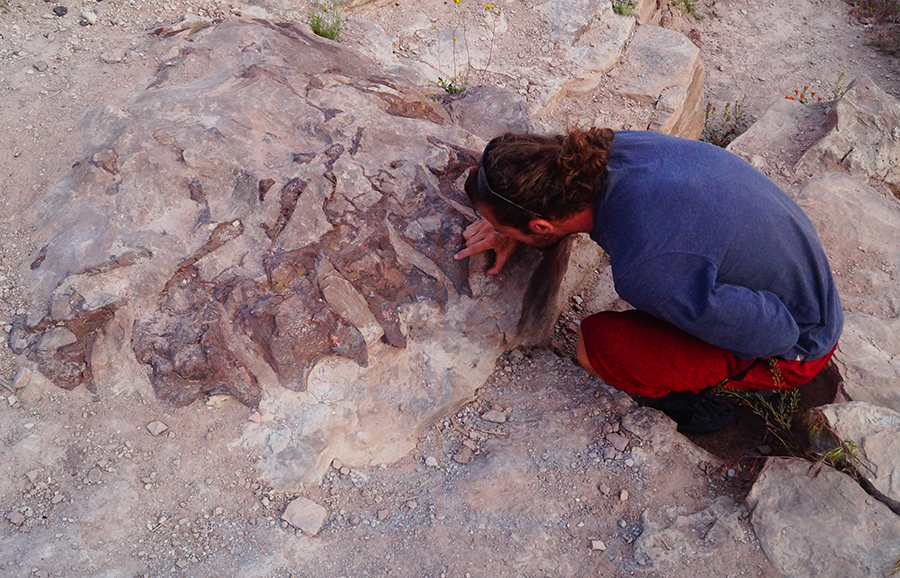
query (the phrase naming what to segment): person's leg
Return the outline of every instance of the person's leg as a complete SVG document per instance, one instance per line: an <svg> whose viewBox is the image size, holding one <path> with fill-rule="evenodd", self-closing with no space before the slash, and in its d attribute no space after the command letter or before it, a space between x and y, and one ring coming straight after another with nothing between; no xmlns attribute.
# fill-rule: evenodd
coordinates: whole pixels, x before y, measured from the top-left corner
<svg viewBox="0 0 900 578"><path fill-rule="evenodd" d="M702 341L646 313L632 310L623 312L602 312L583 319L579 333L579 361L588 371L627 393L649 397L659 397L674 391L689 391L696 392L715 385L738 374L752 364L753 360L741 360L726 351Z"/></svg>
<svg viewBox="0 0 900 578"><path fill-rule="evenodd" d="M802 362L777 359L741 360L726 351L702 341L641 311L599 313L584 320L579 331L577 350L578 361L592 374L631 394L659 398L658 408L674 420L683 432L710 432L725 426L733 420L737 403L736 398L719 394L716 386L745 389L774 390L800 386L814 377L827 363L833 352L818 360Z"/></svg>
<svg viewBox="0 0 900 578"><path fill-rule="evenodd" d="M669 324L643 312L631 310L623 312L602 312L583 319L578 336L578 361L592 374L629 393L650 397L659 397L674 391L698 391L721 384L727 379L731 380L724 386L741 389L772 390L797 387L809 381L824 368L834 351L819 359L805 362L779 359L743 360L720 348L702 341Z"/></svg>

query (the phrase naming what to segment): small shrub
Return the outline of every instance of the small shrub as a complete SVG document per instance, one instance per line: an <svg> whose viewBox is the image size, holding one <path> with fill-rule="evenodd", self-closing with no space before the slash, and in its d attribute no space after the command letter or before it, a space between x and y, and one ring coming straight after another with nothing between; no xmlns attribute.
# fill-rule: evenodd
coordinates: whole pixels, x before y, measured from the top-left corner
<svg viewBox="0 0 900 578"><path fill-rule="evenodd" d="M439 86L445 90L449 94L456 94L464 92L467 88L467 85L464 81L456 79L445 79L439 76L438 81Z"/></svg>
<svg viewBox="0 0 900 578"><path fill-rule="evenodd" d="M865 23L871 25L869 45L888 54L900 55L900 0L847 0L853 7L851 12Z"/></svg>
<svg viewBox="0 0 900 578"><path fill-rule="evenodd" d="M746 94L740 101L727 101L721 121L718 117L717 107L711 101L707 103L701 140L723 148L727 147L730 143L747 129L747 121L745 117L744 106L746 99Z"/></svg>
<svg viewBox="0 0 900 578"><path fill-rule="evenodd" d="M623 16L633 16L636 6L635 2L631 1L623 0L614 0L612 4L613 10L616 14Z"/></svg>
<svg viewBox="0 0 900 578"><path fill-rule="evenodd" d="M693 0L670 0L670 5L680 11L683 16L689 14L698 20L702 20L704 16L698 11L696 4Z"/></svg>
<svg viewBox="0 0 900 578"><path fill-rule="evenodd" d="M308 7L308 17L311 28L316 35L335 41L339 41L342 30L346 22L346 17L343 10L343 2L339 0L331 0L328 2L320 2L317 0Z"/></svg>

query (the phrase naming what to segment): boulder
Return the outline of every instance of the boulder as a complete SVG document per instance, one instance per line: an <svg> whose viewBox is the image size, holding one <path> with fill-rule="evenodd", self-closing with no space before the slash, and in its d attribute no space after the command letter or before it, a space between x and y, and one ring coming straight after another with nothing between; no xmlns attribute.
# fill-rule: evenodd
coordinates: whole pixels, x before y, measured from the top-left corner
<svg viewBox="0 0 900 578"><path fill-rule="evenodd" d="M647 128L651 130L688 138L699 138L703 127L703 84L705 72L698 48L686 37L679 33L656 26L646 25L637 29L624 57L624 62L619 71L620 82L614 89L614 94L655 108Z"/></svg>
<svg viewBox="0 0 900 578"><path fill-rule="evenodd" d="M868 481L882 500L893 506L896 512L900 512L900 412L890 410L861 402L851 402L824 406L819 410L840 441L853 441L857 449L858 464L854 464L859 475Z"/></svg>
<svg viewBox="0 0 900 578"><path fill-rule="evenodd" d="M850 398L900 411L900 320L895 316L900 304L900 284L896 278L900 267L900 242L896 233L900 228L900 205L894 198L882 193L846 174L824 173L811 178L795 198L814 223L828 255L845 311L845 325L835 358L843 376L845 389Z"/></svg>
<svg viewBox="0 0 900 578"><path fill-rule="evenodd" d="M897 558L897 546L900 542L900 518L885 505L870 496L850 477L827 466L818 471L805 461L796 459L775 458L768 461L746 500L752 509L751 521L759 542L769 559L785 578L877 578L888 575Z"/></svg>
<svg viewBox="0 0 900 578"><path fill-rule="evenodd" d="M796 166L798 171L809 174L838 170L847 172L860 180L887 185L895 195L900 195L900 103L882 90L867 75L860 75L849 86L847 91L839 100L829 116L829 132L807 151Z"/></svg>
<svg viewBox="0 0 900 578"><path fill-rule="evenodd" d="M97 106L81 122L85 154L49 192L38 208L39 246L27 272L31 286L29 316L16 319L8 343L57 384L70 389L82 384L102 394L137 390L183 406L204 395L228 394L259 411L260 419L248 424L241 442L258 447L264 456L263 475L276 489L291 490L318 479L334 456L351 466L397 460L413 447L422 428L471 399L503 350L538 340L552 329L551 312L567 300L558 290L566 272L570 242L547 254L524 249L499 278L484 278L485 256L455 262L463 228L476 219L461 188L468 169L476 163L485 141L454 124L440 104L423 96L402 79L383 74L375 63L294 24L228 21L201 27L174 26L162 29L150 55L161 65L129 104ZM457 109L454 114L475 128L477 119Z"/></svg>
<svg viewBox="0 0 900 578"><path fill-rule="evenodd" d="M774 103L743 133L733 140L726 148L748 161L759 170L766 172L778 165L784 167L790 174L804 152L827 133L827 116L834 103L811 103L805 105L796 100L781 98Z"/></svg>
<svg viewBox="0 0 900 578"><path fill-rule="evenodd" d="M615 14L610 4L605 6L596 18L589 21L589 27L575 41L568 50L568 57L573 66L574 78L566 81L558 98L568 95L578 95L592 92L600 86L605 74L619 61L635 26L634 18Z"/></svg>

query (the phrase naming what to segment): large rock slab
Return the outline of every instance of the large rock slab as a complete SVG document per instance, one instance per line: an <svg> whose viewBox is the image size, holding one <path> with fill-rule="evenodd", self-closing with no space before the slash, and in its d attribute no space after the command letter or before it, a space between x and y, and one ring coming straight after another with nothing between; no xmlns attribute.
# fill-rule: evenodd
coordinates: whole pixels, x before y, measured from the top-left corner
<svg viewBox="0 0 900 578"><path fill-rule="evenodd" d="M795 198L814 222L830 260L846 314L844 330L835 358L843 376L845 389L851 399L900 410L900 319L900 287L897 277L900 266L900 240L897 235L900 225L900 205L897 200L845 174L827 173L811 178Z"/></svg>
<svg viewBox="0 0 900 578"><path fill-rule="evenodd" d="M699 50L688 38L677 32L656 26L646 25L637 29L624 57L624 64L619 71L620 81L614 90L616 94L655 108L648 129L689 138L699 138L703 127L703 84L705 73Z"/></svg>
<svg viewBox="0 0 900 578"><path fill-rule="evenodd" d="M485 257L455 262L463 228L475 218L461 187L468 170L476 161L485 141L453 124L444 109L398 78L381 74L376 64L297 25L231 21L188 32L178 26L162 33L151 54L161 65L126 107L98 106L82 120L85 156L51 189L37 211L41 246L29 269L32 302L29 317L17 319L8 343L57 384L70 389L83 384L101 394L138 390L183 406L204 395L229 394L258 411L242 439L264 455L264 476L279 490L314 481L335 456L350 465L397 460L413 447L420 430L467 401L488 376L499 352L548 332L546 306L553 308L567 266L553 263L549 284L544 270L538 291L528 291L528 280L543 258L527 250L498 278L484 279Z"/></svg>
<svg viewBox="0 0 900 578"><path fill-rule="evenodd" d="M900 506L900 412L890 410L861 402L826 405L819 410L840 440L844 441L849 440L853 441L858 449L859 464L857 468L858 473L870 482L873 488L889 501Z"/></svg>
<svg viewBox="0 0 900 578"><path fill-rule="evenodd" d="M900 518L883 504L870 496L851 478L826 466L817 475L805 460L778 458L769 460L747 498L752 511L751 520L756 534L768 558L781 572L785 578L882 578L888 575L897 558L897 546L900 542Z"/></svg>
<svg viewBox="0 0 900 578"><path fill-rule="evenodd" d="M853 81L830 115L830 131L804 154L798 164L797 169L807 174L814 174L825 171L842 170L861 180L886 184L896 195L900 195L900 103L882 90L867 75L861 75Z"/></svg>

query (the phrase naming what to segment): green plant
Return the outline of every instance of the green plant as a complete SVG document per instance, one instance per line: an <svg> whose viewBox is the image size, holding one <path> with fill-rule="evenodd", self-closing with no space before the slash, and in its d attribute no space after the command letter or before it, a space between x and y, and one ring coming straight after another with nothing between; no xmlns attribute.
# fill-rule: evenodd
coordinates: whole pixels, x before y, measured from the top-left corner
<svg viewBox="0 0 900 578"><path fill-rule="evenodd" d="M613 0L612 7L614 12L622 16L633 16L636 6L635 2L626 0Z"/></svg>
<svg viewBox="0 0 900 578"><path fill-rule="evenodd" d="M325 2L316 1L309 6L307 14L311 28L316 35L335 41L339 41L342 30L346 23L346 18L343 8L343 1L339 0L330 0Z"/></svg>
<svg viewBox="0 0 900 578"><path fill-rule="evenodd" d="M789 94L785 96L786 99L795 100L803 104L807 104L811 102L816 102L826 100L821 96L817 96L817 91L810 89L810 85L806 84L800 89L795 90L793 95ZM830 98L827 100L836 100L842 97L847 90L843 85L845 72L841 72L830 91Z"/></svg>
<svg viewBox="0 0 900 578"><path fill-rule="evenodd" d="M446 78L442 76L438 78L438 85L448 93L453 94L463 92L467 89L472 71L477 71L487 75L492 59L497 25L503 10L496 5L491 3L484 4L486 22L480 25L489 32L489 46L487 58L482 68L473 65L468 42L468 32L469 22L473 15L468 9L463 7L461 0L454 0L457 17L447 23L451 26L451 34L452 42L450 50L451 55L450 68ZM438 51L438 67L440 71L444 71L440 58L441 54L439 46Z"/></svg>
<svg viewBox="0 0 900 578"><path fill-rule="evenodd" d="M693 0L670 0L670 5L678 9L683 16L689 14L698 20L702 20L704 17L698 10L696 4Z"/></svg>
<svg viewBox="0 0 900 578"><path fill-rule="evenodd" d="M445 79L439 76L438 81L439 86L445 90L449 94L457 94L463 92L468 88L464 81L453 79Z"/></svg>
<svg viewBox="0 0 900 578"><path fill-rule="evenodd" d="M843 70L838 77L832 89L831 100L836 100L842 97L846 93L846 89L843 85L845 74Z"/></svg>
<svg viewBox="0 0 900 578"><path fill-rule="evenodd" d="M723 116L720 121L717 112L717 108L711 101L707 103L704 120L704 124L701 136L701 140L720 147L727 147L730 143L747 129L747 122L745 117L744 106L746 99L745 94L742 99L726 103Z"/></svg>

